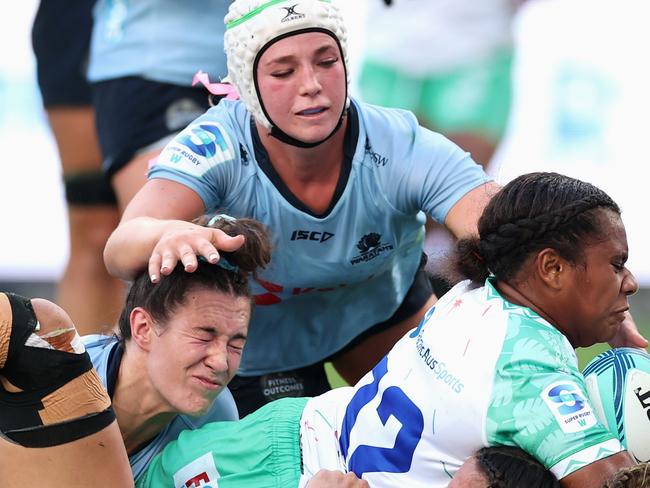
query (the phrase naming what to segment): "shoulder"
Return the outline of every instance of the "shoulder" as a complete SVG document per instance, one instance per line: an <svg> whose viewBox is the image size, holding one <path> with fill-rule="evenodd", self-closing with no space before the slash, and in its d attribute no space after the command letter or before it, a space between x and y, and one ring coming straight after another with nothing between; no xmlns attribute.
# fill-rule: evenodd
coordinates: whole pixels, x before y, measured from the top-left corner
<svg viewBox="0 0 650 488"><path fill-rule="evenodd" d="M221 163L239 159L239 153L238 149L246 139L248 115L242 102L232 102L224 100L191 123L168 144L157 159L156 164L152 169L152 173L163 166L195 174L203 174L211 168Z"/></svg>
<svg viewBox="0 0 650 488"><path fill-rule="evenodd" d="M416 130L419 126L417 119L413 113L407 110L396 108L385 107L359 101L353 99L352 103L354 103L360 118L367 132L375 131L395 129L393 130L412 132Z"/></svg>
<svg viewBox="0 0 650 488"><path fill-rule="evenodd" d="M536 373L544 374L580 376L575 352L564 335L550 324L526 307L509 306L508 302L504 301L508 315L508 333L504 342L501 360L503 367L513 370L518 370L527 375Z"/></svg>
<svg viewBox="0 0 650 488"><path fill-rule="evenodd" d="M441 134L428 129L420 124L415 114L411 111L399 108L385 107L355 100L352 101L357 109L361 121L365 129L369 136L386 133L393 134L389 139L394 139L409 145L415 143L414 137L422 138L424 137L441 142L448 141L446 137ZM409 134L410 138L404 139L403 136Z"/></svg>
<svg viewBox="0 0 650 488"><path fill-rule="evenodd" d="M216 106L212 107L186 127L172 142L176 144L184 145L199 155L209 158L217 156L228 157L227 151L240 140L244 139L247 127L248 115L243 103L223 100Z"/></svg>
<svg viewBox="0 0 650 488"><path fill-rule="evenodd" d="M463 159L468 158L468 154L443 135L420 125L414 113L404 109L383 107L362 102L355 102L358 111L361 128L360 133L366 138L365 147L366 154L378 153L390 160L391 158L401 163L395 166L402 167L405 161L429 163L433 161L445 162L449 160Z"/></svg>

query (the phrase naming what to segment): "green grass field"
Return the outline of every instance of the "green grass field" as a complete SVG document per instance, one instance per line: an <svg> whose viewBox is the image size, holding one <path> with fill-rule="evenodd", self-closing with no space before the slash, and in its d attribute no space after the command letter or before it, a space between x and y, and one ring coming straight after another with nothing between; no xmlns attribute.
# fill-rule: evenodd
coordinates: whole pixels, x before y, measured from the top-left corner
<svg viewBox="0 0 650 488"><path fill-rule="evenodd" d="M630 299L631 311L642 335L650 340L650 288L639 290L639 293ZM577 353L581 370L593 357L609 348L607 344L600 344L587 348L578 348ZM330 384L334 387L346 386L346 383L337 373L329 362L326 366L326 370Z"/></svg>

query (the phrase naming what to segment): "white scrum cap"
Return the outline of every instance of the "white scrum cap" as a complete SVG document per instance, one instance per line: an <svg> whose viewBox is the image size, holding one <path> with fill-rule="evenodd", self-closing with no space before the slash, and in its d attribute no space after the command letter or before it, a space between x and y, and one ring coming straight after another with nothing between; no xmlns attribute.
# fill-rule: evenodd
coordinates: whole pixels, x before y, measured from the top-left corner
<svg viewBox="0 0 650 488"><path fill-rule="evenodd" d="M347 53L347 30L341 13L332 0L234 0L224 20L226 26L224 46L227 57L228 75L225 80L235 86L242 100L254 117L268 129L272 129L272 124L264 113L255 85L255 63L260 52L268 45L279 38L304 31L317 30L324 30L338 40L347 71L348 62ZM345 106L350 105L348 99Z"/></svg>

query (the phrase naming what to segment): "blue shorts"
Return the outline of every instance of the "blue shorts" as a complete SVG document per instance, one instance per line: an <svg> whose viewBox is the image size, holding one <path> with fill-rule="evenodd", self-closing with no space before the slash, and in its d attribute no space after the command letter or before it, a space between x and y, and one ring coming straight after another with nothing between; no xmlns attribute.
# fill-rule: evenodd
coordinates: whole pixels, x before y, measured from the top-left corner
<svg viewBox="0 0 650 488"><path fill-rule="evenodd" d="M42 0L36 13L32 28L32 43L36 61L38 83L45 107L60 106L85 106L91 104L91 91L85 73L87 65L92 25L92 10L94 2L89 0Z"/></svg>
<svg viewBox="0 0 650 488"><path fill-rule="evenodd" d="M189 87L157 82L138 77L132 76L97 82L91 84L99 140L103 157L103 169L110 178L139 153L163 147L171 138L209 108L209 94L204 87Z"/></svg>

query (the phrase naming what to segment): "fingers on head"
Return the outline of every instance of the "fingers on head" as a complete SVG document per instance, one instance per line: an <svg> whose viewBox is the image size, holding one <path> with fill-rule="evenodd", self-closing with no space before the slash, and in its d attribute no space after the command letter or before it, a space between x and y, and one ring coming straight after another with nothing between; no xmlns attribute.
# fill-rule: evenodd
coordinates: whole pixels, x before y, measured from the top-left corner
<svg viewBox="0 0 650 488"><path fill-rule="evenodd" d="M240 248L245 242L245 238L243 235L231 236L218 229L213 229L213 237L211 240L212 243L216 248L231 252L236 250Z"/></svg>
<svg viewBox="0 0 650 488"><path fill-rule="evenodd" d="M190 246L185 246L180 249L180 260L183 266L186 271L195 271L198 265L197 256L195 252Z"/></svg>

